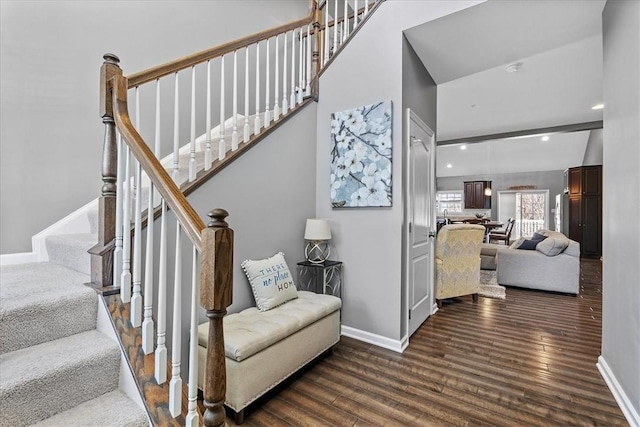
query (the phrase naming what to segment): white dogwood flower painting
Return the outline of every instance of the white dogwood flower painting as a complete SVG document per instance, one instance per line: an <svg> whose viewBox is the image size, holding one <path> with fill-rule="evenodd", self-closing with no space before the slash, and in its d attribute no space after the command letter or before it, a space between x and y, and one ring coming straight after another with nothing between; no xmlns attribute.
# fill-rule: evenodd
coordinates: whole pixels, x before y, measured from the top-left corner
<svg viewBox="0 0 640 427"><path fill-rule="evenodd" d="M331 202L333 207L387 207L392 205L392 183L391 178L392 156L392 101L386 101L332 114L331 127L332 144L331 157Z"/></svg>

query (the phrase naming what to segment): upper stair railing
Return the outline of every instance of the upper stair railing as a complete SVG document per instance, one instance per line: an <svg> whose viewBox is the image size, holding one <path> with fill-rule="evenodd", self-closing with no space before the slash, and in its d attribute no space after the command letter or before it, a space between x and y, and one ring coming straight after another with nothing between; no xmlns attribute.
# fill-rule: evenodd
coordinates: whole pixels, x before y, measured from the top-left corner
<svg viewBox="0 0 640 427"><path fill-rule="evenodd" d="M200 424L198 405L197 326L203 313L197 306L197 295L209 319L209 337L203 390L205 411L201 419L206 426L225 425L226 374L222 320L232 300L233 232L225 221L228 212L217 208L208 214L212 219L207 226L185 197L185 193L217 172L308 101L318 97L317 76L381 1L338 0L312 1L309 15L302 19L124 77L116 55L107 54L101 70L101 97L100 112L105 128L102 174L104 183L99 204L99 243L91 250L93 283L106 290L118 289L123 303L129 306L131 327L141 328L141 352L154 358L154 377L158 386L167 382L169 361L171 365L168 393L168 415L192 427ZM188 409L182 414L181 336L189 334ZM191 295L189 323L183 326L182 295ZM168 420L156 418L145 393L147 388L140 385L154 424L165 424ZM188 103L180 96L182 76L189 77ZM182 254L182 236L187 235L192 247L191 254ZM175 222L175 245L169 249L168 228ZM167 309L168 286L173 286L173 309ZM167 320L170 316L172 323L171 343L167 342ZM190 283L183 283L183 269L192 273ZM133 121L129 112L130 98L133 105ZM146 242L142 240L144 222L146 226ZM173 282L167 278L172 269L174 274ZM159 223L159 233L155 229L155 217ZM171 148L162 145L171 140ZM159 234L159 250L155 240ZM153 141L153 148L144 141Z"/></svg>

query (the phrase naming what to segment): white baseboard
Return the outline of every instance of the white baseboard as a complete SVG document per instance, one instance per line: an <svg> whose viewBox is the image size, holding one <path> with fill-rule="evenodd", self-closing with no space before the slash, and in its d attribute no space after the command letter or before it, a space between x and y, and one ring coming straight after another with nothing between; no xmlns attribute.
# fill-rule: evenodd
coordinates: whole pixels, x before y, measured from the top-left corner
<svg viewBox="0 0 640 427"><path fill-rule="evenodd" d="M631 427L640 427L640 416L638 412L616 378L605 360L602 356L599 356L598 361L596 365L611 392L620 408Z"/></svg>
<svg viewBox="0 0 640 427"><path fill-rule="evenodd" d="M343 325L341 327L341 335L342 335L375 345L384 348L401 353L408 347L408 338L403 338L399 340L390 339L390 338L364 331Z"/></svg>

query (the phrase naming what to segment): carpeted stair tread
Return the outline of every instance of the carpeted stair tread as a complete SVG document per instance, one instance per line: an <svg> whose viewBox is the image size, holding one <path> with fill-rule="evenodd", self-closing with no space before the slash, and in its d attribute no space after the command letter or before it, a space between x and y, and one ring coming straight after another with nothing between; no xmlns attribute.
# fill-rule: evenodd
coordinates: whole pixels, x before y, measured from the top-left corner
<svg viewBox="0 0 640 427"><path fill-rule="evenodd" d="M67 267L86 274L91 274L90 267L90 255L86 252L98 242L97 234L89 233L79 233L77 234L70 234L54 235L46 237L46 245L50 261Z"/></svg>
<svg viewBox="0 0 640 427"><path fill-rule="evenodd" d="M0 366L2 366L2 381L0 385L0 427L10 426L14 427L28 425L45 419L116 389L118 385L120 362L120 351L117 343L98 331L94 330L0 355Z"/></svg>
<svg viewBox="0 0 640 427"><path fill-rule="evenodd" d="M83 284L91 281L89 276L50 262L3 266L0 271L0 353L5 353L93 329L96 325L97 305L97 297L96 292Z"/></svg>
<svg viewBox="0 0 640 427"><path fill-rule="evenodd" d="M143 409L119 390L115 390L104 395L92 400L88 401L36 424L32 427L124 427L145 427L149 425L146 414Z"/></svg>

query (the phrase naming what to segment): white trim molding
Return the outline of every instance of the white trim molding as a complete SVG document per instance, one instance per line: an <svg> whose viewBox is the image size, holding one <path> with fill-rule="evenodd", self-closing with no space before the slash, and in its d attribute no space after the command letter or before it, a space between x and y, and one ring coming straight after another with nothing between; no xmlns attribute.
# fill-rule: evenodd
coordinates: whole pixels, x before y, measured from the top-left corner
<svg viewBox="0 0 640 427"><path fill-rule="evenodd" d="M400 353L401 353L408 347L408 337L403 337L402 339L398 340L393 339L379 335L357 329L347 326L341 325L341 334L348 337L394 351Z"/></svg>
<svg viewBox="0 0 640 427"><path fill-rule="evenodd" d="M596 365L599 371L626 419L629 423L631 427L640 427L640 416L638 412L614 375L606 361L602 356L599 356L598 361Z"/></svg>
<svg viewBox="0 0 640 427"><path fill-rule="evenodd" d="M37 253L32 252L25 252L21 253L4 254L0 255L0 266L4 266L20 264L29 263L40 262L39 258Z"/></svg>

